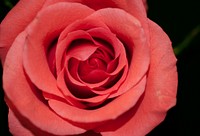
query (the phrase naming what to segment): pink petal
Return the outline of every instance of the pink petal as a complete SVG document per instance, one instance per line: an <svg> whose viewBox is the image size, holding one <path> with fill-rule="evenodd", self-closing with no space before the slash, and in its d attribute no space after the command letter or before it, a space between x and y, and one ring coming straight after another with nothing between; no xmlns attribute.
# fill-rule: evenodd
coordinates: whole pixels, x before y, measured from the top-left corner
<svg viewBox="0 0 200 136"><path fill-rule="evenodd" d="M90 19L86 18L82 20L78 20L74 22L70 25L65 28L65 30L63 30L59 37L58 42L62 42L65 38L65 41L67 37L72 34L73 35L77 37L72 39L76 40L74 39L78 38L76 39L81 39L81 36L83 40L84 39L91 40L95 45L99 45L99 41L96 40L98 39L93 39L93 38L88 31L91 31L89 30L94 29L98 27L99 28L107 30L105 31L109 31L109 30L106 25L102 22L101 21L97 21L94 19ZM79 35L75 35L75 34L79 32Z"/></svg>
<svg viewBox="0 0 200 136"><path fill-rule="evenodd" d="M119 64L119 57L116 58L109 63L108 64L107 68L107 72L111 73L112 72L116 69Z"/></svg>
<svg viewBox="0 0 200 136"><path fill-rule="evenodd" d="M105 0L96 0L92 1L88 0L67 0L67 2L78 3L76 2L81 3L84 5L86 5L96 10L97 9L109 7L116 7L115 1L114 3L113 0L109 1ZM66 0L49 0L45 3L45 7L46 6L59 2L61 2L65 1L66 3Z"/></svg>
<svg viewBox="0 0 200 136"><path fill-rule="evenodd" d="M145 32L140 23L136 18L127 13L122 10L118 9L113 9L107 8L109 9L102 9L97 11L88 17L89 18L97 18L105 23L110 29L119 38L121 42L123 42L126 49L127 58L128 58L130 64L129 65L129 69L127 77L125 81L119 89L117 93L115 93L110 97L114 97L124 93L125 92L138 83L143 77L146 73L148 69L149 63L149 45L147 41L145 41L149 38L146 36ZM120 60L123 61L124 59Z"/></svg>
<svg viewBox="0 0 200 136"><path fill-rule="evenodd" d="M105 39L96 39L95 37L95 40L100 47L98 49L91 57L100 59L101 60L106 64L108 64L113 58L114 60L114 55L115 53L113 49L111 49L109 48L113 46L109 45L106 41L102 41Z"/></svg>
<svg viewBox="0 0 200 136"><path fill-rule="evenodd" d="M80 61L74 58L70 58L67 63L67 68L65 69L69 72L69 76L72 76L75 80L80 81L78 74L78 71L77 73L79 64Z"/></svg>
<svg viewBox="0 0 200 136"><path fill-rule="evenodd" d="M71 103L71 105L81 108L85 108L89 106L95 106L103 102L108 98L109 94L96 96L88 87L83 84L80 83L73 80L75 79L71 78L70 77L68 72L65 80L64 78L64 74L65 76L64 70L63 70L58 77L57 81L58 86L61 90L69 103ZM77 94L80 95L81 98L80 98L73 94ZM64 81L67 80L66 82ZM74 91L76 92L71 92ZM71 85L71 89L70 87ZM85 95L85 99L84 97ZM69 78L71 79L68 79ZM85 103L87 104L84 104Z"/></svg>
<svg viewBox="0 0 200 136"><path fill-rule="evenodd" d="M58 87L61 91L65 97L68 102L72 105L80 108L86 108L86 106L77 100L76 99L76 98L69 90L66 85L65 78L65 73L64 68L59 74L57 80L57 85ZM70 81L75 82L76 84L76 79L75 81L72 77ZM80 82L79 84L81 84Z"/></svg>
<svg viewBox="0 0 200 136"><path fill-rule="evenodd" d="M68 70L66 67L67 74L70 81L75 84L79 85L83 85L87 86L91 89L95 87L101 86L101 85L105 84L108 80L108 78L103 81L96 83L92 83L92 84L85 82L79 77L78 70L79 63L80 61L74 58L71 58L67 64L66 65L68 66Z"/></svg>
<svg viewBox="0 0 200 136"><path fill-rule="evenodd" d="M158 25L153 22L149 20L148 23L149 23L151 39L151 63L150 68L149 77L154 79L149 79L149 90L155 90L155 88L157 88L155 93L154 91L154 93L160 101L160 103L155 103L155 105L158 105L158 109L162 111L163 110L165 111L164 112L174 105L176 100L177 86L177 81L178 83L177 76L176 61L177 61L172 48L171 42L167 35L164 32ZM164 76L159 76L161 75L166 75Z"/></svg>
<svg viewBox="0 0 200 136"><path fill-rule="evenodd" d="M102 9L105 8L119 8L124 10L130 13L135 16L141 21L143 22L144 20L146 23L146 6L147 8L146 0L108 0L90 0L68 0L66 1L68 2L78 2L88 6L96 10ZM45 2L46 7L47 6L58 2L62 2L67 0L48 0L48 1ZM145 26L149 27L146 25L145 25Z"/></svg>
<svg viewBox="0 0 200 136"><path fill-rule="evenodd" d="M94 70L92 71L86 75L83 75L79 77L85 82L90 83L97 83L102 81L106 79L107 79L108 75L105 71L99 70Z"/></svg>
<svg viewBox="0 0 200 136"><path fill-rule="evenodd" d="M47 51L47 59L49 67L53 75L56 77L56 63L55 56L56 48L57 40L53 42L49 47Z"/></svg>
<svg viewBox="0 0 200 136"><path fill-rule="evenodd" d="M62 78L66 80L67 77L70 81L71 82L74 84L80 85L81 86L85 86L84 83L80 78L78 74L78 70L79 60L75 59L76 58L71 58L70 60L65 62L65 66L60 73L62 77ZM70 67L74 67L74 69L73 69L74 71L70 71L72 70L68 68ZM73 64L76 64L72 66L69 66ZM75 62L76 63L71 63L71 62ZM72 72L74 73L71 73Z"/></svg>
<svg viewBox="0 0 200 136"><path fill-rule="evenodd" d="M33 134L26 128L22 125L16 117L11 109L9 109L8 120L9 125L9 129L12 134L12 135L17 136L34 136L34 134Z"/></svg>
<svg viewBox="0 0 200 136"><path fill-rule="evenodd" d="M119 89L119 88L124 82L126 78L126 74L128 70L128 68L126 65L123 69L114 75L110 75L110 76L107 81L108 82L106 82L100 86L97 87L92 89L93 92L100 95L111 93L112 94L108 97L111 97L111 95L117 93Z"/></svg>
<svg viewBox="0 0 200 136"><path fill-rule="evenodd" d="M90 41L86 39L82 39L84 38L80 36L85 33L83 32L76 31L68 34L69 36L70 34L69 38L72 34L72 33L78 37L73 36L75 37L72 36L74 39L73 43L70 45L69 46L69 47L66 52L66 56L70 58L75 58L81 61L85 61L87 59L95 52L98 47L99 46L95 46L95 44Z"/></svg>
<svg viewBox="0 0 200 136"><path fill-rule="evenodd" d="M125 49L123 45L118 39L115 34L111 32L111 31L104 28L98 27L100 28L94 28L87 31L92 37L97 38L103 41L108 42L108 44L106 44L102 42L99 44L103 46L101 47L106 50L109 54L112 54L111 50L112 51L113 51L115 55L115 57L119 56L119 54L125 54ZM112 47L109 47L110 46ZM107 48L109 49L106 49Z"/></svg>
<svg viewBox="0 0 200 136"><path fill-rule="evenodd" d="M75 84L78 82L73 81L74 79L69 77L69 73L63 72L62 71L62 75L58 75L63 77L58 77L65 81L65 85L67 88L63 90L63 91L67 92L69 88L69 90L73 95L74 93L76 97L84 99L85 98L89 98L94 96L96 95L92 92L91 92L90 88L89 88L83 84L77 83L79 84ZM67 93L63 93L65 94Z"/></svg>
<svg viewBox="0 0 200 136"><path fill-rule="evenodd" d="M86 18L88 17L81 19L77 20L70 24L64 29L66 30L63 30L59 37L59 41L65 39L68 34L68 33L79 30L83 30L85 31L95 28L99 27L109 30L108 28L102 21L90 18Z"/></svg>
<svg viewBox="0 0 200 136"><path fill-rule="evenodd" d="M96 127L103 122L110 120L114 120L134 106L137 101L144 91L146 81L145 77L140 83L133 88L132 88L126 93L115 99L109 103L102 107L97 109L91 110L87 110L81 109L68 105L65 104L61 102L53 100L49 100L49 104L54 111L58 114L64 118L73 122L76 123L84 128L91 128L91 129ZM92 123L92 127L91 125Z"/></svg>
<svg viewBox="0 0 200 136"><path fill-rule="evenodd" d="M144 96L140 102L137 109L130 111L115 121L108 123L104 126L100 127L98 131L100 131L103 135L110 136L126 135L127 136L141 136L145 135L155 127L161 122L163 121L166 115L167 110L173 106L174 106L176 102L177 82L176 59L173 52L169 38L167 36L159 26L149 20L150 31L151 39L150 44L151 42L151 62L147 82L147 84ZM122 127L118 128L110 127L111 126L117 124ZM125 121L127 123L120 123Z"/></svg>
<svg viewBox="0 0 200 136"><path fill-rule="evenodd" d="M19 33L23 31L26 27L33 19L41 8L42 7L45 0L36 1L34 0L30 0L28 1L24 0L20 0L17 4L7 15L1 23L0 28L0 57L3 64L4 62L4 60L8 50Z"/></svg>
<svg viewBox="0 0 200 136"><path fill-rule="evenodd" d="M59 91L56 85L56 80L49 67L46 56L45 47L44 42L47 38L46 44L52 38L52 35L55 35L69 24L78 19L85 18L83 17L87 16L93 12L94 11L89 8L87 8L87 7L80 4L59 3L54 5L53 5L46 8L40 12L36 18L28 28L26 31L28 34L27 41L23 58L24 66L25 66L25 70L33 83L41 90L51 94L57 95L61 97L62 97L62 95ZM78 14L72 14L74 13L80 13ZM51 16L48 15L51 14Z"/></svg>
<svg viewBox="0 0 200 136"><path fill-rule="evenodd" d="M74 72L78 71L78 64L76 67L76 71L71 72L75 74L74 75L73 79L70 75L72 74L70 73L68 73L69 79L69 81L75 84L79 84L80 86L84 86L84 85L90 88L92 92L102 95L104 94L113 93L118 90L119 86L123 83L126 77L126 74L128 70L128 69L127 65L126 67L121 69L117 69L117 72L109 74L104 71L100 70L91 70L88 74L88 69L90 69L91 68L83 64L83 67L81 64L83 63L80 63L79 70L79 77L77 73L74 73ZM97 72L101 72L102 73L97 73ZM85 71L83 70L86 69ZM71 62L70 64L72 64Z"/></svg>
<svg viewBox="0 0 200 136"><path fill-rule="evenodd" d="M48 134L49 133L57 135L66 135L83 133L85 130L82 129L74 126L69 123L58 116L53 112L50 110L48 106L44 103L44 99L39 98L40 94L37 93L39 93L31 83L28 79L24 72L23 65L22 61L24 48L23 46L25 41L26 35L27 34L23 33L22 34L18 36L13 45L10 49L6 58L4 67L3 80L3 84L7 101L11 106L15 108L13 112L18 112L20 116L24 117L23 118L19 118L20 120L19 121L23 123L27 122L26 125L27 128L32 127L34 128L30 130L37 134L37 132L43 131L43 132ZM15 82L15 86L10 86Z"/></svg>
<svg viewBox="0 0 200 136"><path fill-rule="evenodd" d="M99 46L94 46L95 44L85 42L87 43L85 45L83 42L84 46L73 44L71 43L76 40L82 39L93 42L93 40L91 36L86 32L82 30L78 30L69 33L66 38L60 41L59 42L57 46L56 55L56 59L57 75L62 69L63 68L63 64L65 64L64 60L65 61L67 61L71 58L75 58L83 61L87 59L91 55L95 52L98 47ZM89 50L85 48L89 48L91 50ZM65 60L62 59L65 57L66 57ZM75 45L75 49L74 47ZM66 53L66 56L65 55Z"/></svg>
<svg viewBox="0 0 200 136"><path fill-rule="evenodd" d="M56 59L58 63L57 68L60 68L56 71L59 72L62 67L60 62L61 62L62 55L60 54L64 54L63 53L66 49L64 48L70 48L68 44L69 43L71 43L69 42L73 40L70 38L77 39L81 39L85 38L90 39L92 40L88 34L88 36L86 35L87 33L83 31L79 30L79 31L70 32L66 38L65 39L65 40L60 41L59 46L58 44L57 55L58 53L57 59ZM68 52L67 58L74 57L78 58L82 60L83 58L83 60L87 58L88 57L84 58L85 54L84 52L77 51L78 49L79 48L74 48L74 47L74 45L69 45L73 47L71 48L75 50L73 51L70 49ZM78 79L77 75L75 74L73 74L74 78L80 82L81 79ZM89 87L93 86L94 88L94 85L90 85L86 83L83 84L85 84L89 86ZM84 46L80 46L80 48L85 48ZM83 54L82 57L78 57L78 56L82 55L80 54ZM93 51L91 50L87 50L90 52L92 51L93 54ZM71 78L70 80L74 81L76 81ZM77 47L79 47L78 44ZM83 69L80 70L83 71ZM88 56L90 55L85 55ZM70 64L65 64L68 65ZM66 59L65 61L67 61ZM88 47L89 49L89 46Z"/></svg>
<svg viewBox="0 0 200 136"><path fill-rule="evenodd" d="M147 0L143 0L143 3L146 10L148 10L148 5Z"/></svg>
<svg viewBox="0 0 200 136"><path fill-rule="evenodd" d="M93 36L93 37L102 39L106 41L111 44L112 48L114 49L115 57L116 59L119 55L119 64L117 68L111 73L109 74L113 75L117 73L126 65L128 65L128 62L127 61L125 49L123 45L114 34L107 30L103 28L95 28L87 31ZM103 44L102 46L104 46Z"/></svg>

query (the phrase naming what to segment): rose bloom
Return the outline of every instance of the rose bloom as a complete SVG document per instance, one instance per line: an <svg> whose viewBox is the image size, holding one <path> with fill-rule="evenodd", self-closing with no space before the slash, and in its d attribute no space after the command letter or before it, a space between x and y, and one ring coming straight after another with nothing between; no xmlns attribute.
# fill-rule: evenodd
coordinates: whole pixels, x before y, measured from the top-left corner
<svg viewBox="0 0 200 136"><path fill-rule="evenodd" d="M171 41L162 29L148 18L146 11L147 6L145 1L139 0L28 0L20 0L17 4L7 15L0 25L0 56L3 69L3 86L5 94L5 100L9 108L9 128L11 133L15 136L54 136L81 135L129 136L144 136L165 119L166 113L176 102L177 80L176 59L171 46Z"/></svg>

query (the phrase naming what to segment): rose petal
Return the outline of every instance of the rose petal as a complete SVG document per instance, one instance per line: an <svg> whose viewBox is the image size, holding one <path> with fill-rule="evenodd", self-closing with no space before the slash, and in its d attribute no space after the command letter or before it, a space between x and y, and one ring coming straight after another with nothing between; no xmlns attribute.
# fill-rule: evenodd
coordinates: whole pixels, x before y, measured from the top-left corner
<svg viewBox="0 0 200 136"><path fill-rule="evenodd" d="M64 29L66 30L63 30L59 37L59 41L65 39L68 34L69 33L74 31L81 30L86 31L91 29L94 28L100 27L108 30L109 32L109 29L102 21L90 18L86 18L88 17L81 19L77 20L70 24Z"/></svg>
<svg viewBox="0 0 200 136"><path fill-rule="evenodd" d="M122 73L127 73L128 69L127 65L126 67L125 67L115 75L109 75L108 73L109 77L102 81L97 83L92 83L84 82L83 79L82 81L78 75L75 75L75 79L72 75L71 77L71 73L67 70L65 71L67 71L67 75L69 79L70 82L77 85L82 86L86 86L90 88L90 92L91 91L96 94L101 95L105 95L106 93L106 95L112 92L113 93L117 91L119 87L124 81L126 77L126 76L127 75ZM58 78L59 79L60 75ZM76 70L77 72L77 69ZM63 74L64 76L64 73Z"/></svg>
<svg viewBox="0 0 200 136"><path fill-rule="evenodd" d="M66 0L69 2L78 2L88 6L96 10L106 8L120 8L128 12L137 17L140 21L145 20L146 14L146 0L130 0L132 1L126 0L96 0L90 1L92 0ZM46 6L59 2L67 1L65 0L49 0L45 2L45 6Z"/></svg>
<svg viewBox="0 0 200 136"><path fill-rule="evenodd" d="M143 3L146 10L148 10L148 4L146 0L143 0Z"/></svg>
<svg viewBox="0 0 200 136"><path fill-rule="evenodd" d="M95 52L98 47L99 46L95 46L95 44L91 41L87 41L87 40L82 38L81 35L82 34L84 34L84 32L80 31L76 31L72 33L70 33L67 35L72 37L73 37L75 41L73 41L74 43L70 45L69 46L69 47L66 52L67 52L66 55L69 58L75 58L81 61L85 61L87 59ZM74 38L74 37L70 35L73 35L78 36ZM63 43L67 43L69 42L65 42ZM68 37L67 39L69 39Z"/></svg>
<svg viewBox="0 0 200 136"><path fill-rule="evenodd" d="M114 34L109 31L105 30L107 29L99 28L95 28L87 31L94 37L98 38L103 39L111 44L113 47L115 55L115 57L116 59L119 55L119 64L116 70L117 71L115 71L109 74L114 74L118 73L118 71L122 69L125 65L128 65L128 62L127 62L125 49L123 45L117 38Z"/></svg>
<svg viewBox="0 0 200 136"><path fill-rule="evenodd" d="M126 135L127 136L141 136L145 135L161 122L166 117L166 111L174 105L176 101L177 79L176 63L176 59L173 52L170 40L160 27L156 25L156 24L149 20L150 31L151 39L151 61L150 68L147 81L147 84L144 97L139 106L134 113L131 111L120 118L113 122L108 123L105 125L100 127L97 132L100 131L103 135L110 136ZM117 129L109 127L117 124L119 125ZM127 122L122 124L123 120ZM115 132L111 130L116 129ZM131 120L127 120L128 117Z"/></svg>
<svg viewBox="0 0 200 136"><path fill-rule="evenodd" d="M82 30L78 30L68 33L68 34L66 38L60 41L59 41L56 52L56 61L57 75L62 69L63 68L63 64L65 64L64 60L65 61L67 61L71 58L75 58L83 61L85 60L95 52L98 47L99 46L95 46L95 43L93 44L84 44L84 46L79 45L81 46L74 44L74 45L71 43L75 40L81 39L86 40L93 42L94 42L94 41L90 35L86 32ZM75 46L77 47L75 49L73 46ZM65 57L65 60L62 59ZM85 48L89 48L89 50L87 49ZM72 47L70 48L71 45ZM66 57L65 55L66 53Z"/></svg>
<svg viewBox="0 0 200 136"><path fill-rule="evenodd" d="M119 57L116 58L109 63L108 62L107 68L107 72L111 73L112 72L116 69L119 64Z"/></svg>
<svg viewBox="0 0 200 136"><path fill-rule="evenodd" d="M4 60L8 50L19 33L23 31L27 25L31 22L43 5L43 2L44 4L45 0L36 1L34 0L30 0L28 1L24 0L20 0L7 15L1 23L0 28L0 57L3 64L4 62ZM28 11L30 12L27 12Z"/></svg>
<svg viewBox="0 0 200 136"><path fill-rule="evenodd" d="M74 58L70 58L68 62L67 60L65 64L66 67L62 69L61 73L63 77L67 76L67 77L70 81L71 82L74 84L82 86L84 86L84 83L80 78L78 74L78 69L79 63L80 61ZM64 70L66 70L66 74L65 76Z"/></svg>
<svg viewBox="0 0 200 136"><path fill-rule="evenodd" d="M95 41L99 41L97 43L100 47L98 49L91 57L99 59L102 63L102 64L106 65L107 64L112 60L114 59L114 50L109 49L109 46L112 46L110 45L106 42L102 40L104 39L96 39L95 37ZM105 66L104 69L106 69Z"/></svg>
<svg viewBox="0 0 200 136"><path fill-rule="evenodd" d="M68 43L71 43L69 41L72 41L72 39L71 38L74 38L74 39L80 39L80 38L83 39L83 36L84 36L84 38L91 39L92 40L92 39L89 37L88 38L86 37L87 35L85 35L87 33L83 31L80 30L79 31L71 32L68 34L68 36L65 38L65 40L60 41L60 44L58 45L57 54L58 54L57 59L56 59L58 63L57 63L58 65L57 65L57 68L58 68L57 72L59 73L60 70L59 70L60 69L62 68L62 66L60 66L61 63L60 64L62 56L61 54L63 54L63 53L66 49L63 49L63 48L67 48L68 45ZM90 85L87 83L83 81L81 79L77 79L79 77L75 74L75 78L74 79L78 80L78 82L74 80L72 78L70 79L72 82L75 81L74 83L76 82L76 85L77 83L80 84L81 82L88 86L89 87L91 88L97 87L97 84L94 85L94 84L92 84ZM119 72L120 71L120 69L123 69L119 67L115 72L111 73L110 75L114 75L115 74L116 76L117 72ZM97 29L98 32L100 33L100 32L103 33L106 30L103 30L103 31L98 31L99 30L103 29L101 28L101 29L99 28ZM93 31L89 31L92 34L96 36L96 34L93 32L94 31L94 29L92 29ZM116 49L116 52L117 54L121 54L119 53L119 49ZM124 63L124 66L126 61L120 61L123 62L121 63L121 66L123 66L123 64L122 63ZM118 41L117 41L117 44L113 46L116 46L116 48L118 48L119 46L118 46ZM125 58L125 52L122 52L123 55L122 56L124 56L123 58ZM107 37L109 37L109 36L106 36L107 33L104 34L105 35L106 39L109 39ZM106 82L104 81L100 83L101 84L103 85ZM77 50L75 53L80 54ZM115 44L116 42L113 40L113 44ZM103 38L103 36L100 36L100 39L102 37ZM124 47L122 45L120 45L121 47ZM73 55L73 56L71 56L71 57L76 57ZM70 56L68 55L69 57L68 58L70 58ZM97 43L94 41L94 43ZM73 54L73 53L70 53L70 54ZM66 65L69 65L69 64L66 64ZM108 93L108 92L105 92L105 93ZM100 93L102 94L103 92ZM79 32L78 34L77 32ZM71 40L69 40L70 38ZM86 56L88 56L87 54ZM79 59L81 59L80 57ZM67 61L66 59L65 61ZM79 81L80 83L78 83ZM102 47L103 47L103 44ZM83 35L81 36L81 35ZM91 51L93 51L91 50ZM73 73L75 73L73 72ZM102 83L104 83L102 84ZM95 29L96 30L96 29ZM73 34L73 35L72 34ZM75 34L75 35L74 34ZM84 35L85 35L85 36ZM89 35L88 35L89 36ZM81 37L82 37L82 38ZM69 40L69 41L68 40ZM67 41L68 41L68 42ZM115 43L114 43L115 42ZM82 47L82 46L81 46ZM75 48L76 49L76 48ZM82 53L83 54L83 53ZM70 78L70 77L69 78ZM106 79L107 80L107 79ZM99 84L98 84L99 85ZM111 90L111 89L110 89ZM115 89L116 90L116 89Z"/></svg>
<svg viewBox="0 0 200 136"><path fill-rule="evenodd" d="M74 84L76 83L75 81L73 82L74 79L73 78L67 79L70 77L68 72L65 80L63 75L65 75L64 70L62 70L59 75L57 81L58 86L61 90L68 101L73 105L80 108L85 108L89 106L95 106L103 102L108 98L109 94L96 96L88 87L83 84ZM81 93L81 97L85 97L83 96L86 95L85 98L79 98L74 95L73 96L73 92L70 92L73 91L77 91L75 93L80 95ZM71 84L73 88L69 88L71 87L69 86L66 86L66 83L69 85ZM66 79L68 81L65 82ZM72 90L70 91L69 89L71 89Z"/></svg>
<svg viewBox="0 0 200 136"><path fill-rule="evenodd" d="M65 65L69 67L67 68L66 69L67 75L71 83L72 82L74 84L82 86L86 86L90 88L90 89L104 85L108 80L109 78L106 79L100 82L96 83L92 83L92 84L84 82L79 76L77 70L78 72L78 66L80 61L76 60L78 59L72 58L68 61L70 62L66 62L69 63Z"/></svg>
<svg viewBox="0 0 200 136"><path fill-rule="evenodd" d="M33 83L41 90L51 94L57 95L61 97L62 95L59 91L56 85L56 80L54 76L51 72L49 68L46 56L44 43L45 39L45 38L49 39L48 36L49 34L51 38L52 32L54 36L55 35L62 29L72 22L78 19L85 18L83 17L87 16L93 12L94 11L87 7L80 4L58 3L59 4L52 5L46 8L40 12L36 18L28 28L26 31L28 34L27 42L25 48L23 60L25 70ZM78 13L75 15L71 13L73 13ZM51 14L51 16L48 15Z"/></svg>
<svg viewBox="0 0 200 136"><path fill-rule="evenodd" d="M62 77L63 75L65 82L65 86L66 84L70 92L73 92L71 93L76 95L75 96L82 99L86 98L90 98L96 95L91 91L89 87L88 87L83 84L75 84L78 82L73 82L73 80L74 79L70 78L69 73L63 72L61 73L63 74Z"/></svg>
<svg viewBox="0 0 200 136"><path fill-rule="evenodd" d="M47 59L49 67L53 75L56 77L56 65L55 54L56 50L57 38L50 46L48 49L47 54Z"/></svg>
<svg viewBox="0 0 200 136"><path fill-rule="evenodd" d="M108 42L113 46L112 48L114 49L115 57L116 58L118 58L118 64L115 70L108 74L111 76L112 79L113 75L115 76L126 66L128 66L128 64L126 56L125 49L123 45L117 38L114 34L107 30L102 28L95 28L87 31L94 37L97 37L103 39ZM111 88L103 92L102 90L100 93L101 94L105 94L111 91L111 90L116 91L116 88L118 88L124 80L126 78L127 72L127 68L122 75L123 75L122 77L117 84L116 84ZM98 93L96 90L95 93ZM108 67L110 66L108 63ZM103 48L103 45L102 46Z"/></svg>
<svg viewBox="0 0 200 136"><path fill-rule="evenodd" d="M149 76L155 80L150 80L149 86L149 90L157 90L155 94L160 102L161 103L154 103L159 106L157 108L165 111L175 104L176 99L177 87L177 81L178 83L177 76L176 61L177 61L172 48L171 42L167 35L164 32L158 25L153 22L149 20L148 22L150 27L151 43L151 59L152 61L150 66L150 70L149 74L153 74ZM162 72L164 76L160 76Z"/></svg>
<svg viewBox="0 0 200 136"><path fill-rule="evenodd" d="M44 103L44 100L40 100L38 97L42 95L38 95L34 94L40 92L33 92L39 90L35 90L33 86L25 75L23 67L22 59L23 57L23 46L25 41L26 35L26 33L22 33L22 34L18 36L18 37L13 44L8 53L5 61L3 77L3 84L8 104L9 103L14 107L15 107L18 112L22 117L23 115L23 120L19 120L20 122L24 122L28 121L29 122L26 127L30 127L34 126L34 129L30 130L36 132L41 131L52 134L59 135L76 134L83 133L85 130L82 129L74 126L69 123L58 116L50 110L48 106ZM15 86L10 86L15 82Z"/></svg>
<svg viewBox="0 0 200 136"><path fill-rule="evenodd" d="M99 70L94 70L92 71L86 75L83 75L79 77L85 82L90 83L91 83L91 84L100 82L106 79L107 79L108 75L109 76L105 71Z"/></svg>
<svg viewBox="0 0 200 136"><path fill-rule="evenodd" d="M78 60L75 59L69 59L72 61L68 61L71 62L74 60L75 63L65 64L69 66L71 64L75 71L73 71L66 69L68 78L70 79L68 80L74 84L81 86L85 86L89 87L92 92L96 94L101 95L108 94L112 92L113 93L117 91L119 87L124 81L126 77L126 74L128 70L128 68L126 65L124 68L114 75L114 74L105 73L104 72L105 76L109 76L100 82L94 83L92 83L86 82L81 79L78 75L76 71L78 71L78 64L75 64L77 63ZM91 78L87 79L90 80L91 80ZM74 75L71 74L74 73ZM98 75L100 75L99 73Z"/></svg>
<svg viewBox="0 0 200 136"><path fill-rule="evenodd" d="M9 125L9 129L12 134L16 136L33 136L35 135L31 133L28 129L23 126L22 125L19 121L14 114L11 109L9 109L8 120Z"/></svg>
<svg viewBox="0 0 200 136"><path fill-rule="evenodd" d="M95 0L91 2L90 0L67 0L67 2L76 3L78 2L84 4L82 5L86 5L96 10L101 8L112 7L116 7L115 0L113 3L113 0L108 1L106 0L101 1L103 0ZM48 0L47 2L46 0L45 6L48 6L55 3L62 2L66 2L66 0Z"/></svg>
<svg viewBox="0 0 200 136"><path fill-rule="evenodd" d="M126 78L126 73L128 72L128 68L126 65L123 69L114 75L111 75L105 84L102 84L102 85L92 89L93 92L100 95L106 94L110 93L113 94L118 92L119 88L124 82Z"/></svg>
<svg viewBox="0 0 200 136"><path fill-rule="evenodd" d="M57 80L57 85L58 87L61 91L65 97L68 102L72 105L80 108L86 108L86 106L80 102L76 100L76 98L68 89L66 85L65 78L65 73L64 68L59 74ZM72 80L69 80L76 83L76 80L73 81L73 77ZM82 85L81 83L80 85Z"/></svg>
<svg viewBox="0 0 200 136"><path fill-rule="evenodd" d="M146 38L145 32L140 23L136 18L122 10L118 9L114 9L108 8L106 9L102 9L97 11L88 17L89 18L97 18L105 23L110 29L113 33L115 33L118 38L123 42L126 49L127 58L128 58L130 63L129 68L129 72L127 76L126 80L119 89L117 93L115 93L109 97L114 97L118 95L122 94L138 83L143 77L146 73L148 69L149 63L149 45Z"/></svg>
<svg viewBox="0 0 200 136"><path fill-rule="evenodd" d="M53 100L48 100L49 104L54 111L58 114L64 118L80 125L84 128L91 128L91 129L96 127L104 121L113 120L117 118L125 112L131 108L134 107L135 104L144 91L145 87L146 79L146 77L142 79L142 81L133 88L132 88L124 94L102 107L94 110L87 110L81 109L68 105L65 104L61 102ZM92 123L92 127L91 125Z"/></svg>
<svg viewBox="0 0 200 136"><path fill-rule="evenodd" d="M80 82L80 80L78 76L78 71L77 73L79 64L80 61L74 58L70 58L67 63L66 65L67 65L66 71L70 73L68 73L70 77L71 75L73 79L74 77L75 80Z"/></svg>

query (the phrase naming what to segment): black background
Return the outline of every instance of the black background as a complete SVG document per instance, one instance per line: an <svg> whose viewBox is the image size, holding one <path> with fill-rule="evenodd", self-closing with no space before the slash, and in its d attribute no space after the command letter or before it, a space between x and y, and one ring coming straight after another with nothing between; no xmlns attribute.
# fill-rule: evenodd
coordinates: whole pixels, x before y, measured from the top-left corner
<svg viewBox="0 0 200 136"><path fill-rule="evenodd" d="M200 34L198 34L196 38L191 42L190 47L183 51L181 54L177 55L178 60L177 65L179 77L178 91L177 96L177 105L169 110L165 120L151 132L147 136L193 136L200 135L200 124L199 126L200 118L200 78ZM198 25L200 25L200 4L199 0L149 0L148 3L149 7L148 12L148 17L155 22L160 25L163 29L169 36L172 41L174 47L184 40L185 36L194 28ZM3 90L1 87L0 96L0 136L8 136L9 134L8 130L7 115L7 108L3 100ZM2 20L9 10L9 8L5 6L2 0L0 2L0 20ZM14 5L18 0L13 0ZM1 69L1 75L2 73L2 67Z"/></svg>

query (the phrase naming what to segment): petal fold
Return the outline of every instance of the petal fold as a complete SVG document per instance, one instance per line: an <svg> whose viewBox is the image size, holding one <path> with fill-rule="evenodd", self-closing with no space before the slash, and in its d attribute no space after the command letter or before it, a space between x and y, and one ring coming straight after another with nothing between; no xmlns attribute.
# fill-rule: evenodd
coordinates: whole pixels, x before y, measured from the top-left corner
<svg viewBox="0 0 200 136"><path fill-rule="evenodd" d="M81 109L73 106L67 105L65 103L58 101L54 100L50 100L48 101L50 106L57 114L73 123L73 122L78 125L76 126L81 126L84 128L88 128L93 129L100 125L103 122L110 120L114 120L118 118L119 116L123 114L135 105L140 97L143 93L145 88L146 81L146 77L144 77L140 83L134 87L132 88L124 94L111 101L111 102L100 108L99 108L92 110ZM89 125L94 124L91 126Z"/></svg>
<svg viewBox="0 0 200 136"><path fill-rule="evenodd" d="M118 93L115 93L109 97L115 97L124 93L138 83L144 76L146 74L149 67L150 60L149 53L148 35L146 35L145 31L139 20L130 14L122 10L118 9L105 8L107 9L102 9L97 11L89 16L87 17L90 18L97 18L106 24L112 32L113 33L115 33L118 38L123 44L126 50L126 57L128 58L129 64L129 71L128 73L125 81L119 89ZM123 58L122 61L123 63Z"/></svg>
<svg viewBox="0 0 200 136"><path fill-rule="evenodd" d="M24 51L23 62L26 73L27 73L31 80L38 88L47 93L53 94L62 97L62 95L58 89L56 85L56 80L49 67L46 55L46 50L49 42L55 38L51 38L53 34L53 37L57 37L62 30L68 25L73 22L77 20L85 17L93 13L93 10L83 5L76 3L70 4L72 3L59 3L52 5L40 11L35 19L29 26L26 30L27 34L28 34ZM72 14L76 12L76 15ZM51 16L48 15L51 14Z"/></svg>
<svg viewBox="0 0 200 136"><path fill-rule="evenodd" d="M5 57L7 53L7 52L15 39L19 33L21 33L34 18L41 9L45 1L45 0L36 1L34 0L27 1L25 0L20 0L17 4L7 15L1 23L0 28L0 54L1 62L4 63ZM28 11L30 12L27 12Z"/></svg>
<svg viewBox="0 0 200 136"><path fill-rule="evenodd" d="M99 127L96 132L101 132L102 135L111 136L125 135L128 136L143 136L150 132L154 128L163 121L166 115L167 110L175 105L176 101L177 85L177 80L176 59L172 49L171 42L167 35L163 31L160 27L150 20L148 21L151 39L150 38L151 52L151 61L147 79L146 89L143 98L139 102L137 109L133 109L123 116L122 116L113 122L107 123L107 125ZM125 119L125 123L118 128L114 128L110 127L114 124L121 124ZM129 120L126 119L129 118Z"/></svg>
<svg viewBox="0 0 200 136"><path fill-rule="evenodd" d="M18 120L21 122L26 122L28 119L28 123L29 122L26 127L30 127L34 126L33 130L30 129L30 131L34 131L34 129L36 133L39 130L44 132L53 134L58 135L62 135L79 134L84 132L85 130L82 129L74 126L61 118L55 114L55 113L50 110L41 94L39 92L33 85L27 77L25 72L24 72L22 60L23 56L23 47L26 37L26 33L22 33L22 34L18 36L13 45L10 49L6 58L4 67L3 78L3 84L7 101L9 105L15 108L21 116L23 116L22 120ZM15 87L9 85L11 85L12 84L15 83Z"/></svg>

